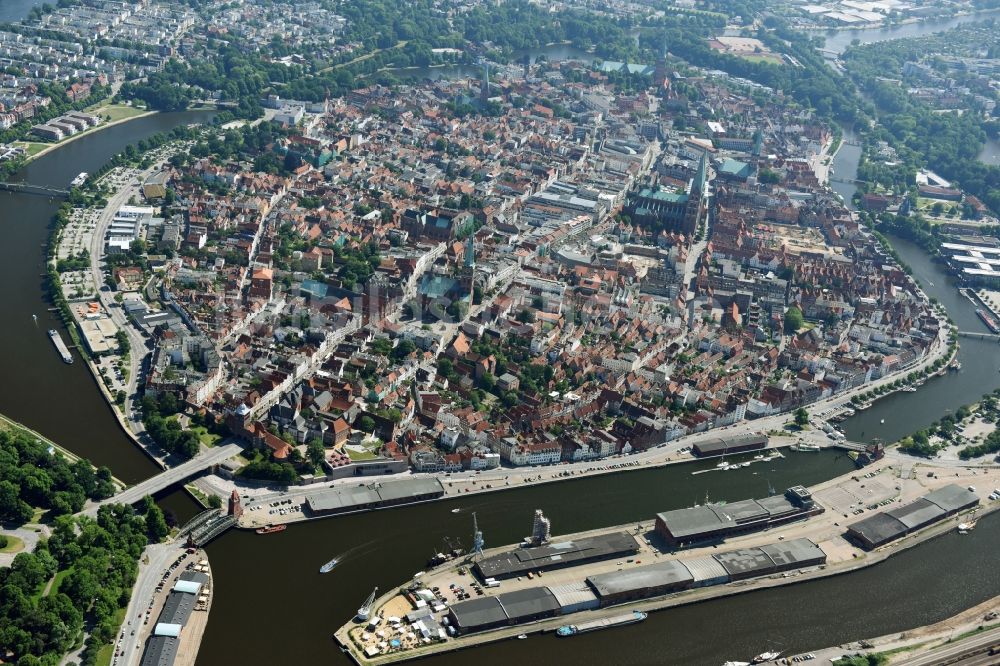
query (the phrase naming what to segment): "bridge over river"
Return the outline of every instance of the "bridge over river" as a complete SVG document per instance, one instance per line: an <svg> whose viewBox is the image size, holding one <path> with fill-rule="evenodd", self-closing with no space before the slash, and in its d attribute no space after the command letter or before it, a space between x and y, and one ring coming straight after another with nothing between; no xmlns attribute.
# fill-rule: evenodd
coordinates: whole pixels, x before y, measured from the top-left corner
<svg viewBox="0 0 1000 666"><path fill-rule="evenodd" d="M183 464L166 470L111 497L89 505L80 513L91 516L96 516L99 507L105 504L135 504L147 495L153 495L167 488L215 465L241 452L243 448L237 444L230 444L209 449Z"/></svg>
<svg viewBox="0 0 1000 666"><path fill-rule="evenodd" d="M973 339L1000 342L1000 335L990 333L961 331L958 331L958 336Z"/></svg>
<svg viewBox="0 0 1000 666"><path fill-rule="evenodd" d="M41 196L60 197L69 195L69 190L21 182L0 182L0 191L9 191L19 193L32 194Z"/></svg>

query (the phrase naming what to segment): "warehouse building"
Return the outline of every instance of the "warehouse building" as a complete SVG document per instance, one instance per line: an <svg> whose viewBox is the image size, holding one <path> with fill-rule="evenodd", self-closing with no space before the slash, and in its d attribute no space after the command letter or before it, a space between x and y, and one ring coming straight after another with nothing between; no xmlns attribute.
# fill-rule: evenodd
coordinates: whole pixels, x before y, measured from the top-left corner
<svg viewBox="0 0 1000 666"><path fill-rule="evenodd" d="M625 556L633 555L640 550L635 538L626 532L618 532L569 541L553 543L538 547L522 548L487 557L476 563L473 571L483 580L488 578L503 579L523 575L528 572L543 571L573 566Z"/></svg>
<svg viewBox="0 0 1000 666"><path fill-rule="evenodd" d="M318 516L332 515L354 511L380 508L441 498L444 494L444 489L439 480L435 478L414 478L403 480L382 482L352 487L337 487L309 495L306 500L306 506L311 515Z"/></svg>
<svg viewBox="0 0 1000 666"><path fill-rule="evenodd" d="M560 613L564 615L582 611L595 609L599 607L599 600L587 582L580 581L557 586L549 586L548 588L560 606Z"/></svg>
<svg viewBox="0 0 1000 666"><path fill-rule="evenodd" d="M205 573L188 571L181 574L164 603L151 637L147 640L140 666L171 666L174 662L182 633L198 598L198 594L209 579Z"/></svg>
<svg viewBox="0 0 1000 666"><path fill-rule="evenodd" d="M722 584L729 582L729 574L721 564L713 556L703 556L686 560L684 562L685 567L691 572L693 580L692 588L707 587Z"/></svg>
<svg viewBox="0 0 1000 666"><path fill-rule="evenodd" d="M655 526L656 531L671 548L704 541L722 539L729 536L761 530L824 512L822 508L815 504L809 491L800 485L787 490L783 496L774 496L758 500L746 500L724 504L709 504L657 514Z"/></svg>
<svg viewBox="0 0 1000 666"><path fill-rule="evenodd" d="M449 611L449 624L460 633L467 633L531 622L557 615L560 611L560 605L556 598L547 587L533 587L511 592L469 600L452 605Z"/></svg>
<svg viewBox="0 0 1000 666"><path fill-rule="evenodd" d="M867 549L874 549L975 506L979 503L979 497L973 492L955 484L950 484L906 505L873 515L849 526L847 532L847 537Z"/></svg>
<svg viewBox="0 0 1000 666"><path fill-rule="evenodd" d="M731 581L735 581L770 575L794 569L820 565L826 563L826 554L818 545L805 537L780 543L726 552L714 556L728 573Z"/></svg>
<svg viewBox="0 0 1000 666"><path fill-rule="evenodd" d="M728 438L713 438L695 444L692 449L693 454L699 457L712 457L764 449L769 441L766 435L753 434Z"/></svg>
<svg viewBox="0 0 1000 666"><path fill-rule="evenodd" d="M663 595L690 588L694 585L694 579L690 571L680 561L672 560L625 570L587 577L587 582L599 599L602 606L618 604Z"/></svg>
<svg viewBox="0 0 1000 666"><path fill-rule="evenodd" d="M801 538L757 547L746 548L685 560L665 561L620 571L588 577L587 582L594 591L602 607L656 597L698 587L705 587L780 573L786 571L825 564L827 554L810 539Z"/></svg>

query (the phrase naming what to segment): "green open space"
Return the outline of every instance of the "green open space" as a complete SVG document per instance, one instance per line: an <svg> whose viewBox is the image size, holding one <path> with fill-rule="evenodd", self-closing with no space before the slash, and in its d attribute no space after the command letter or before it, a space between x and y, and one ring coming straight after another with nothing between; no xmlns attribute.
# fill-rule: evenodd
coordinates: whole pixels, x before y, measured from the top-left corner
<svg viewBox="0 0 1000 666"><path fill-rule="evenodd" d="M222 439L221 435L209 432L205 426L195 426L188 429L197 434L202 444L210 447L214 446Z"/></svg>
<svg viewBox="0 0 1000 666"><path fill-rule="evenodd" d="M4 535L7 541L6 545L0 549L0 553L16 553L21 551L24 546L23 540L13 535Z"/></svg>

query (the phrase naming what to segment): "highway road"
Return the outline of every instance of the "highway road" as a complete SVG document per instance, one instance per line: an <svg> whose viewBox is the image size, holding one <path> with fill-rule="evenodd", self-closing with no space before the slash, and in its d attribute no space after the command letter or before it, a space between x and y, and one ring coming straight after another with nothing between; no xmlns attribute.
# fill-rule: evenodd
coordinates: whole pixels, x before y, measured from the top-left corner
<svg viewBox="0 0 1000 666"><path fill-rule="evenodd" d="M164 471L111 497L91 505L83 510L83 514L94 516L101 505L118 503L133 504L139 501L145 496L154 494L188 478L193 475L241 452L243 447L234 443L203 450L199 455L182 464Z"/></svg>

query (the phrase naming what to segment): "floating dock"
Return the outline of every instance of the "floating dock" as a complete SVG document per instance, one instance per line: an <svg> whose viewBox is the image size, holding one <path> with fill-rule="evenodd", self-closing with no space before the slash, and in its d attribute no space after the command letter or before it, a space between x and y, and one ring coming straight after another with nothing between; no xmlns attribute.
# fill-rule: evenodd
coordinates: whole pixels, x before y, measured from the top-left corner
<svg viewBox="0 0 1000 666"><path fill-rule="evenodd" d="M69 350L62 339L58 331L54 329L49 329L48 334L57 350L61 356L63 361L68 364L72 364L74 360Z"/></svg>

